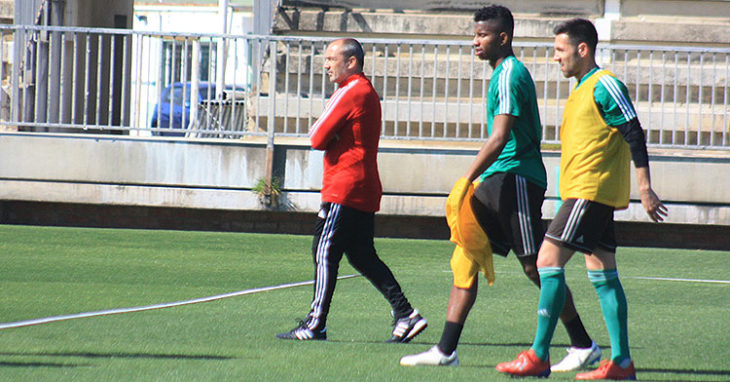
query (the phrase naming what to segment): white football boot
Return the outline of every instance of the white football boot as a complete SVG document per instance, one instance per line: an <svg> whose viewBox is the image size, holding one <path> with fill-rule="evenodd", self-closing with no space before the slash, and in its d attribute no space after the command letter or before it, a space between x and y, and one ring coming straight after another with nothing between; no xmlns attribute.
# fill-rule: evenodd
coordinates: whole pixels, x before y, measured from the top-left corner
<svg viewBox="0 0 730 382"><path fill-rule="evenodd" d="M559 362L551 366L551 372L567 372L585 369L592 364L600 361L602 354L601 349L593 342L590 348L583 348L569 347L567 350L568 354Z"/></svg>
<svg viewBox="0 0 730 382"><path fill-rule="evenodd" d="M405 356L401 358L400 363L403 366L458 366L459 363L456 350L450 355L443 354L438 348L438 346L434 346L427 351L412 355Z"/></svg>

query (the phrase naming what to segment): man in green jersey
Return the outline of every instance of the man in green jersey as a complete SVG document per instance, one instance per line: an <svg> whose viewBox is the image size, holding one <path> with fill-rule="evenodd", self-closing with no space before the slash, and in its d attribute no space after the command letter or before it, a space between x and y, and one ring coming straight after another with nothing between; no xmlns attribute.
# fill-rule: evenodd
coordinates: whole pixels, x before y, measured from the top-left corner
<svg viewBox="0 0 730 382"><path fill-rule="evenodd" d="M493 70L489 85L487 104L487 124L489 137L463 177L469 182L481 180L471 200L472 211L489 240L493 252L505 256L512 250L521 264L524 272L535 285L540 286L536 264L538 251L544 235L541 210L547 183L540 148L542 131L537 104L535 86L529 73L522 63L515 58L512 47L514 21L511 12L505 7L493 5L478 10L474 17L474 52L480 59L488 61ZM451 261L454 280L448 304L446 322L439 344L425 352L403 357L400 363L405 366L428 365L458 365L456 349L465 321L477 295L477 267L472 259L460 257L456 251ZM572 346L562 366L567 371L581 368L600 359L601 352L586 332L569 296L560 316L568 331Z"/></svg>
<svg viewBox="0 0 730 382"><path fill-rule="evenodd" d="M596 29L590 21L583 19L572 19L555 27L555 58L566 78L574 77L577 82L565 106L560 132L561 152L560 195L564 202L549 227L539 252L537 264L542 286L539 299L537 332L531 348L519 354L515 361L497 364L497 370L515 376L546 376L550 374L549 348L558 317L566 301L565 266L576 250L584 254L588 276L598 295L611 343L611 359L603 362L598 369L575 375L578 380L610 379L615 380L636 380L636 373L629 351L627 327L627 301L618 276L616 264L616 245L613 210L626 208L629 203L629 173L631 156L635 165L641 202L652 221L661 222L668 212L651 187L648 158L644 135L624 84L611 73L598 67L595 60L595 52L598 39Z"/></svg>

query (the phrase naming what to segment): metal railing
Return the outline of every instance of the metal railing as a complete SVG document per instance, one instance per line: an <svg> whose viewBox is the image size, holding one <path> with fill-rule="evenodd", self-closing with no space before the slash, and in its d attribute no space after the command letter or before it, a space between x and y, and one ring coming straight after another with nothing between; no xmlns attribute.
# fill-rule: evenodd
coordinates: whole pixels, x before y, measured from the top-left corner
<svg viewBox="0 0 730 382"><path fill-rule="evenodd" d="M112 133L154 137L239 138L248 135L305 136L336 87L327 81L323 68L323 55L330 38L274 36L160 33L105 29L23 26L0 26L0 56L10 58L0 68L3 92L0 96L0 127L27 131ZM484 140L487 135L484 115L486 92L492 71L488 64L474 57L471 41L361 39L366 53L365 71L381 96L383 113L382 137L386 139L434 140ZM628 87L650 146L714 149L730 149L730 48L657 47L601 44L597 56L600 65L614 72ZM514 43L515 55L529 68L536 85L545 143L558 143L562 107L574 83L565 79L552 59L552 43Z"/></svg>

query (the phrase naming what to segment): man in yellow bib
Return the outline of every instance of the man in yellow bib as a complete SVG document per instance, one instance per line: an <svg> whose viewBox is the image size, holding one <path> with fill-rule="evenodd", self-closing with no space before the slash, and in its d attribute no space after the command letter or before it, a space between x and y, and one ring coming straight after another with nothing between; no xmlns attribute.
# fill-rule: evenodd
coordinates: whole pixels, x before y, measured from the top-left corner
<svg viewBox="0 0 730 382"><path fill-rule="evenodd" d="M577 82L565 106L560 133L562 149L559 189L564 202L550 226L538 254L537 263L541 284L536 337L531 348L519 354L516 360L496 365L498 371L517 376L545 376L550 375L549 347L566 295L564 267L576 251L584 253L589 278L599 297L611 344L611 359L602 362L598 369L576 375L579 380L609 379L618 380L636 380L636 373L629 351L627 327L627 305L616 267L616 245L613 214L614 210L627 208L629 201L630 182L629 178L630 156L634 161L642 204L650 218L656 222L662 221L668 212L651 187L648 159L644 135L624 84L611 73L598 67L595 60L595 51L598 39L596 29L590 21L583 19L572 19L555 27L555 58L566 78L574 77Z"/></svg>

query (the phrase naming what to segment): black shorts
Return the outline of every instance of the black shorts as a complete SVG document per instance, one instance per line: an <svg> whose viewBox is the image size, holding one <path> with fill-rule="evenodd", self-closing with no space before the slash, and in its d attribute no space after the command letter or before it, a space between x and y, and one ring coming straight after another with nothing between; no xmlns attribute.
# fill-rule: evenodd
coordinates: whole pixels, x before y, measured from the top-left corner
<svg viewBox="0 0 730 382"><path fill-rule="evenodd" d="M543 239L544 233L541 210L544 199L545 189L530 182L524 177L509 173L497 173L487 178L476 188L472 202L472 209L482 228L489 238L494 253L504 256L512 249L518 257L537 254Z"/></svg>
<svg viewBox="0 0 730 382"><path fill-rule="evenodd" d="M615 252L616 248L614 221L614 208L603 204L583 199L569 199L564 201L557 214L548 229L545 239L562 246L588 254L593 253L596 248L600 247L611 252Z"/></svg>

